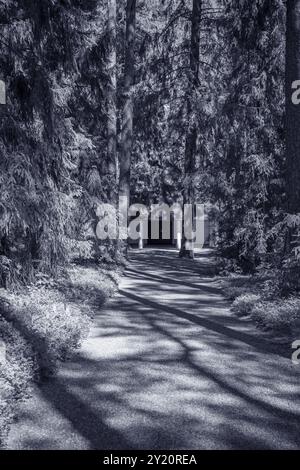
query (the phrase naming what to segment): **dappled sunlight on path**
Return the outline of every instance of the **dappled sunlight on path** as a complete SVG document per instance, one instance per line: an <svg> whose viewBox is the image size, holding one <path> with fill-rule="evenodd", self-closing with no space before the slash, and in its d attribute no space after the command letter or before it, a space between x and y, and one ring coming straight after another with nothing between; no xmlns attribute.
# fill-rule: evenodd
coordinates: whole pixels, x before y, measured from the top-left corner
<svg viewBox="0 0 300 470"><path fill-rule="evenodd" d="M94 327L78 354L69 362L62 365L57 376L35 390L34 397L21 406L19 421L13 425L8 444L8 448L73 449L239 449L300 448L300 368L292 365L288 351L279 350L247 320L239 320L231 314L226 300L221 296L218 284L212 275L214 269L209 254L205 252L194 261L178 259L176 251L147 250L132 252L130 264L120 286L120 293L101 310L95 313Z"/></svg>

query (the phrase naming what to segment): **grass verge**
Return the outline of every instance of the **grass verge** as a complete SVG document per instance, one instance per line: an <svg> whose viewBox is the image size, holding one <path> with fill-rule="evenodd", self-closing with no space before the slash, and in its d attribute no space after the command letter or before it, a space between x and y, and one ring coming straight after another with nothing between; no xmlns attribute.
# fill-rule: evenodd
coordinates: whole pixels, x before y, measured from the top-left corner
<svg viewBox="0 0 300 470"><path fill-rule="evenodd" d="M56 280L41 274L35 284L20 289L16 292L11 292L0 288L0 447L4 444L10 425L15 415L18 401L30 396L30 387L33 382L38 382L42 377L54 374L59 361L66 361L79 346L88 334L93 315L117 289L120 271L114 271L94 266L81 266L73 265L60 274Z"/></svg>
<svg viewBox="0 0 300 470"><path fill-rule="evenodd" d="M282 297L278 280L279 276L274 272L265 272L250 276L240 275L231 275L222 281L223 292L228 299L232 301L232 311L237 315L241 317L250 316L261 329L273 331L275 333L279 333L285 337L287 341L300 335L300 298L296 296Z"/></svg>

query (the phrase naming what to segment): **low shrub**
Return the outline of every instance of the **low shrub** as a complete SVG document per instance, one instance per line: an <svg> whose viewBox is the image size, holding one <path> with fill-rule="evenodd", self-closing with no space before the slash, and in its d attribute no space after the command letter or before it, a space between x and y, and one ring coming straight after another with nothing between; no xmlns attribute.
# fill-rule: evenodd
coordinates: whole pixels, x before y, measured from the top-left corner
<svg viewBox="0 0 300 470"><path fill-rule="evenodd" d="M254 276L234 275L228 276L226 280L222 280L223 292L228 299L233 301L232 307L232 311L239 316L244 316L251 315L257 324L265 328L288 333L300 327L300 299L296 297L283 298L282 293L279 272L275 270L263 270Z"/></svg>
<svg viewBox="0 0 300 470"><path fill-rule="evenodd" d="M300 319L300 298L290 298L288 299L279 299L272 301L262 301L257 303L253 308L251 314L254 320L266 327L276 330L293 330L299 327Z"/></svg>
<svg viewBox="0 0 300 470"><path fill-rule="evenodd" d="M252 311L255 306L261 299L262 298L258 295L249 293L246 293L236 298L232 305L232 310L239 316L245 316L250 315Z"/></svg>
<svg viewBox="0 0 300 470"><path fill-rule="evenodd" d="M255 283L251 282L251 277L242 275L232 275L227 278L222 280L222 291L226 298L230 300L234 300L242 295L255 291Z"/></svg>
<svg viewBox="0 0 300 470"><path fill-rule="evenodd" d="M80 301L83 305L88 306L99 307L110 297L114 294L118 287L118 283L120 275L120 271L110 271L102 269L97 269L93 266L88 266L84 267L78 266L73 266L68 269L66 278L60 286L60 290L62 291L69 301L76 302ZM88 315L92 316L93 314L90 310Z"/></svg>
<svg viewBox="0 0 300 470"><path fill-rule="evenodd" d="M232 300L232 301L241 296L248 293L249 291L250 290L244 287L224 287L223 290L223 292L225 296L228 300Z"/></svg>
<svg viewBox="0 0 300 470"><path fill-rule="evenodd" d="M48 289L44 287L32 286L25 291L16 295L5 291L1 298L5 295L7 301L7 305L3 312L4 318L9 321L13 326L21 335L27 343L31 345L38 356L39 366L40 372L47 375L53 373L58 360L64 360L67 356L68 352L78 347L80 340L87 335L89 324L89 319L83 309L72 303L67 303L59 291L52 288Z"/></svg>
<svg viewBox="0 0 300 470"><path fill-rule="evenodd" d="M91 267L83 267L74 265L55 280L43 274L39 275L36 283L16 292L0 289L0 445L4 441L11 421L14 415L17 401L27 396L30 392L30 384L45 375L53 374L59 361L66 360L75 349L79 347L83 339L87 336L94 311L103 305L106 299L112 295L117 288L119 273L114 273L101 269L95 265Z"/></svg>
<svg viewBox="0 0 300 470"><path fill-rule="evenodd" d="M14 327L12 324L0 316L0 336L3 347L1 351L0 364L0 445L6 437L9 425L13 418L16 400L20 399L26 396L29 388L29 384L36 378L39 368L37 355L33 348Z"/></svg>

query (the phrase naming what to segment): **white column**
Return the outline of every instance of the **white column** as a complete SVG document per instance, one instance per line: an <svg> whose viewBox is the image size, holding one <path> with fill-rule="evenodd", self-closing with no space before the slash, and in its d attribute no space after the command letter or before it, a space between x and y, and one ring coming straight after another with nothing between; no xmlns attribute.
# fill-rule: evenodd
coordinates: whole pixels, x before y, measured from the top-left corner
<svg viewBox="0 0 300 470"><path fill-rule="evenodd" d="M182 238L181 232L177 232L177 237L176 241L177 245L177 249L180 251L181 250Z"/></svg>
<svg viewBox="0 0 300 470"><path fill-rule="evenodd" d="M140 225L139 240L139 249L142 250L143 248L143 222L141 221Z"/></svg>
<svg viewBox="0 0 300 470"><path fill-rule="evenodd" d="M6 89L5 84L1 79L0 82L0 104L5 105L6 103Z"/></svg>

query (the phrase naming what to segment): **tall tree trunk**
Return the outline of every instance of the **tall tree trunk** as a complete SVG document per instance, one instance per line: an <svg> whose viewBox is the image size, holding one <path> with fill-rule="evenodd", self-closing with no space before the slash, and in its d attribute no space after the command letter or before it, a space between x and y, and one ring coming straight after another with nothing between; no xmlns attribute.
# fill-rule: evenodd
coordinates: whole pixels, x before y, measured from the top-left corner
<svg viewBox="0 0 300 470"><path fill-rule="evenodd" d="M293 82L300 80L300 0L287 0L286 40L286 166L287 164L286 175L287 209L291 213L296 213L300 212L300 104L294 104L292 100L292 95L294 91L292 87Z"/></svg>
<svg viewBox="0 0 300 470"><path fill-rule="evenodd" d="M202 0L193 0L192 19L190 50L190 69L191 83L190 90L187 94L187 117L188 119L192 118L187 130L185 149L185 164L184 168L185 176L183 198L183 204L194 204L194 183L193 181L196 169L197 134L198 136L197 126L193 114L193 95L199 84L199 66L200 44L200 28L202 8ZM192 257L194 256L192 244L189 244L184 233L184 226L188 220L183 220L183 231L182 244L180 252L180 257ZM191 226L193 226L193 220L190 221Z"/></svg>
<svg viewBox="0 0 300 470"><path fill-rule="evenodd" d="M134 77L134 53L136 24L136 0L127 0L126 13L126 30L125 53L124 83L123 100L122 131L121 141L120 168L119 195L121 197L126 197L128 205L130 204L130 176L131 156L132 146L133 124L133 111L132 88Z"/></svg>
<svg viewBox="0 0 300 470"><path fill-rule="evenodd" d="M109 81L107 91L107 132L108 146L107 150L108 162L108 170L112 184L110 194L110 201L116 203L117 189L117 118L116 95L116 88L117 84L116 73L116 0L107 0L108 16L108 21L107 25L108 33L108 48L107 65L108 79Z"/></svg>

